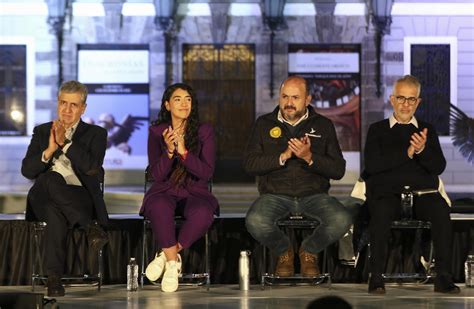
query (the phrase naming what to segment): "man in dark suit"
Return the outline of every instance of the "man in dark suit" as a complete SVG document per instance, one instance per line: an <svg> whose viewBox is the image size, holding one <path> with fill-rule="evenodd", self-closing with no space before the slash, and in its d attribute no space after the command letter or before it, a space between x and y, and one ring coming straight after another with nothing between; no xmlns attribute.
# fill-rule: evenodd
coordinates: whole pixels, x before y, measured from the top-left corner
<svg viewBox="0 0 474 309"><path fill-rule="evenodd" d="M369 226L371 249L370 269L371 275L369 282L368 292L374 294L385 294L385 289L382 273L384 269L386 258L386 244L390 231L390 223L401 216L401 193L404 186L410 186L411 190L437 189L433 193L414 197L414 214L416 218L431 222L432 226L431 230L434 246L436 261L436 276L434 288L435 292L448 293L459 293L460 289L453 282L451 271L452 228L450 218L449 199L440 188L439 175L445 170L446 162L434 127L428 123L416 119L414 115L417 108L421 101L420 96L421 85L415 77L407 75L395 82L390 100L394 113L390 118L372 124L368 131L365 149L365 168L368 175L367 182L367 202L369 207L370 221Z"/></svg>
<svg viewBox="0 0 474 309"><path fill-rule="evenodd" d="M76 81L67 81L59 89L57 108L58 119L38 126L34 128L33 135L25 157L22 162L22 174L27 178L36 180L28 193L27 202L26 220L41 220L47 223L45 234L46 240L46 265L48 277L48 296L63 296L65 292L61 279L64 269L65 254L66 246L65 239L68 227L77 226L86 229L89 243L92 250L98 250L107 243L107 235L99 225L107 224L108 217L101 188L101 183L104 177L102 166L106 150L107 136L106 130L98 126L87 124L81 121L81 116L86 109L87 89L84 85ZM98 225L92 224L93 217L98 221Z"/></svg>

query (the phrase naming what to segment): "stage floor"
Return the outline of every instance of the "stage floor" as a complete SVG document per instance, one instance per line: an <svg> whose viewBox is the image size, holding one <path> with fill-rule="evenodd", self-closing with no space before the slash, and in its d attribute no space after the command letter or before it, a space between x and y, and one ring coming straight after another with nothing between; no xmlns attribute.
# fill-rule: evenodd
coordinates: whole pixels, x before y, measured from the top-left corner
<svg viewBox="0 0 474 309"><path fill-rule="evenodd" d="M212 285L210 291L197 287L180 287L176 293L162 293L157 286L147 286L137 292L127 292L124 285L106 285L100 293L92 287L70 287L66 289L66 297L57 298L57 303L61 309L68 308L137 308L165 308L169 309L204 308L228 309L237 308L304 308L313 300L322 296L335 295L342 297L352 304L353 308L474 308L474 288L467 289L462 285L460 294L454 296L434 293L432 284L422 285L388 285L386 296L377 296L367 295L367 284L333 284L330 290L325 286L290 286L268 287L262 291L259 286L251 286L250 291L244 292L239 290L237 285ZM0 292L30 292L30 287L25 286L7 287L0 287ZM42 292L41 286L36 292Z"/></svg>

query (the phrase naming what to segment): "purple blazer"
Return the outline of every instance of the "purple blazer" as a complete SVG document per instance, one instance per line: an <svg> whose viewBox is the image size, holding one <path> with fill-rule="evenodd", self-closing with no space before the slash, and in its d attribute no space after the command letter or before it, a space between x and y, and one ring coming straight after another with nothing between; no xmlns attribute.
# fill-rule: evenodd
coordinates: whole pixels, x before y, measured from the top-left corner
<svg viewBox="0 0 474 309"><path fill-rule="evenodd" d="M219 215L219 207L217 199L208 191L208 181L212 178L215 166L215 154L214 131L211 125L207 124L201 124L198 130L198 137L199 141L197 151L197 155L189 151L185 159L182 162L188 173L194 175L193 179L189 179L185 185L185 189L192 195L208 200L210 205L215 213ZM153 196L157 194L166 192L174 186L170 179L174 160L181 160L176 156L170 159L167 154L167 148L162 133L169 125L165 123L157 125L154 125L149 128L148 145L148 151L149 171L153 177L154 181L152 185L145 195L142 206L139 213L143 215L145 208L153 206Z"/></svg>

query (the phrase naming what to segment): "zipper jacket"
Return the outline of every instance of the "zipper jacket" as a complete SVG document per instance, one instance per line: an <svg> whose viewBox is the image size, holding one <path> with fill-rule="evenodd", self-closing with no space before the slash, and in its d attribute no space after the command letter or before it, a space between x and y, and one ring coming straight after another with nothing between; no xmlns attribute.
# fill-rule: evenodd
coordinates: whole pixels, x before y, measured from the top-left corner
<svg viewBox="0 0 474 309"><path fill-rule="evenodd" d="M257 176L259 194L278 194L295 197L301 197L321 193L328 193L330 186L329 179L341 179L345 172L345 162L337 138L334 126L329 119L317 113L310 107L308 108L309 116L296 126L293 133L288 129L287 124L280 122L277 117L279 108L278 105L273 112L260 116L253 127L251 135L247 145L244 157L244 169L250 175ZM311 141L312 162L311 166L304 160L294 156L286 161L284 165L280 165L279 155L288 147L289 138L301 138L307 135Z"/></svg>

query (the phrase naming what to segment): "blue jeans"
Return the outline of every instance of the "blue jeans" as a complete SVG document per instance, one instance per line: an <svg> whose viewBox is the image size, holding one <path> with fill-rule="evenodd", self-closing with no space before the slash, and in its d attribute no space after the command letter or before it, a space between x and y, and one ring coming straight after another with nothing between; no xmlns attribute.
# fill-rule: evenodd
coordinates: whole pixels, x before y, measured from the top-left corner
<svg viewBox="0 0 474 309"><path fill-rule="evenodd" d="M304 239L301 246L304 250L310 253L315 254L323 250L329 245L340 239L347 231L352 223L351 214L337 199L326 194L319 194L303 197L291 197L282 195L268 194L263 194L253 203L246 215L246 227L250 234L259 242L267 247L278 255L284 254L290 247L290 241L288 236L276 225L276 221L288 217L290 214L299 213L306 217L319 221L319 225L314 229L313 233Z"/></svg>

